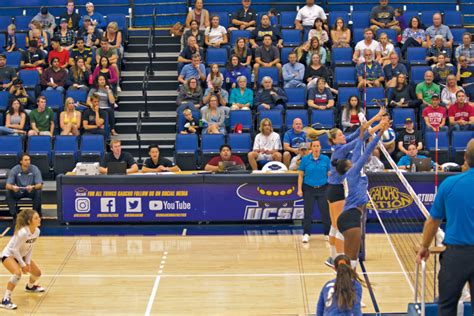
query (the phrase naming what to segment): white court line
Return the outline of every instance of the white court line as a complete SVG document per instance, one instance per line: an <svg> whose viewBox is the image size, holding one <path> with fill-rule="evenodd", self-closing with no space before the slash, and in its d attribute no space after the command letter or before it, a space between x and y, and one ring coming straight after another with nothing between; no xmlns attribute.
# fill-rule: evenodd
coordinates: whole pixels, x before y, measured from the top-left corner
<svg viewBox="0 0 474 316"><path fill-rule="evenodd" d="M155 280L153 288L150 296L145 314L145 316L149 316L151 315L151 311L157 292L161 277L162 276L158 275Z"/></svg>

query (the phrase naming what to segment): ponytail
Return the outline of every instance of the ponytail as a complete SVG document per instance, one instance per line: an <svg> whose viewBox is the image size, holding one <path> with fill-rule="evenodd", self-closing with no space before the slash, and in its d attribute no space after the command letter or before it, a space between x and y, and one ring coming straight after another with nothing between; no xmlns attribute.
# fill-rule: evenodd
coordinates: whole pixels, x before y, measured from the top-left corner
<svg viewBox="0 0 474 316"><path fill-rule="evenodd" d="M355 291L354 281L366 285L359 277L356 272L352 268L350 264L350 258L345 255L339 255L335 260L335 268L337 273L336 280L334 288L334 294L337 300L337 305L340 310L348 310L352 309L356 302L357 298L356 289Z"/></svg>
<svg viewBox="0 0 474 316"><path fill-rule="evenodd" d="M320 130L317 130L311 127L304 127L304 129L303 129L306 134L307 138L312 142L312 141L319 140L319 136L320 137L325 134L327 134L329 139L329 131L324 129Z"/></svg>
<svg viewBox="0 0 474 316"><path fill-rule="evenodd" d="M31 209L25 209L20 212L17 216L15 225L15 229L14 234L18 234L16 233L22 228L29 225L33 217L37 212L35 210Z"/></svg>

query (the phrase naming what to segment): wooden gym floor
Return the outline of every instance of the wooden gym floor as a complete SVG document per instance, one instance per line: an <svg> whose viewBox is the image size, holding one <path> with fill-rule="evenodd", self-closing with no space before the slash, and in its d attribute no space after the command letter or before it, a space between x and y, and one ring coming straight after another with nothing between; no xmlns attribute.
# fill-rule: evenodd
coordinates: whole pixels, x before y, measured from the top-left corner
<svg viewBox="0 0 474 316"><path fill-rule="evenodd" d="M18 305L18 311L2 311L2 315L240 315L301 315L314 314L321 287L327 281L334 277L334 272L323 264L328 255L328 249L321 235L313 235L310 245L302 245L300 235L261 235L258 231L255 235L235 236L164 236L144 237L140 236L114 237L41 237L34 248L33 258L43 271L42 284L48 290L42 294L24 293L26 278L24 275L12 297L14 303ZM374 287L375 299L381 312L404 312L408 302L412 301L412 291L392 251L384 234L369 234L367 238L367 259L365 263L369 278ZM368 306L363 309L364 313L375 312L374 305L366 288L362 301ZM4 268L0 272L0 291L2 295L9 276ZM9 237L4 237L0 242L2 249L8 241Z"/></svg>

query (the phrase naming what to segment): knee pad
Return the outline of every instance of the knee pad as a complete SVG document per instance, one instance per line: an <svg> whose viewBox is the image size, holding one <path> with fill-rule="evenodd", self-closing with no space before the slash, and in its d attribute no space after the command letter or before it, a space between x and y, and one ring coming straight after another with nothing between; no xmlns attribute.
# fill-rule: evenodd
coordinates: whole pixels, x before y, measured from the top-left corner
<svg viewBox="0 0 474 316"><path fill-rule="evenodd" d="M335 234L336 239L343 241L344 241L344 237L342 233L338 230L337 231L336 236Z"/></svg>
<svg viewBox="0 0 474 316"><path fill-rule="evenodd" d="M337 224L339 232L343 233L347 230L352 228L356 228L360 227L361 221L361 215L360 211L354 208L344 212L339 216Z"/></svg>
<svg viewBox="0 0 474 316"><path fill-rule="evenodd" d="M9 281L11 283L15 285L17 285L21 278L21 275L14 275L16 274L12 275Z"/></svg>
<svg viewBox="0 0 474 316"><path fill-rule="evenodd" d="M329 232L329 236L331 237L335 237L337 236L337 232L338 232L336 228L332 226L331 227Z"/></svg>

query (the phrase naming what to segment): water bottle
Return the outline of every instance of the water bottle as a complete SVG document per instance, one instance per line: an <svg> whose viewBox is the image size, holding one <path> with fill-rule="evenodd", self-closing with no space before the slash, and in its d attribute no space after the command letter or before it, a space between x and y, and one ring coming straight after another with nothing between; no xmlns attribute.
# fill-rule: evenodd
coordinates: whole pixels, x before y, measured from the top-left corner
<svg viewBox="0 0 474 316"><path fill-rule="evenodd" d="M410 170L412 172L416 172L416 166L414 162L412 162Z"/></svg>

